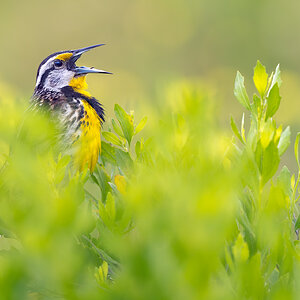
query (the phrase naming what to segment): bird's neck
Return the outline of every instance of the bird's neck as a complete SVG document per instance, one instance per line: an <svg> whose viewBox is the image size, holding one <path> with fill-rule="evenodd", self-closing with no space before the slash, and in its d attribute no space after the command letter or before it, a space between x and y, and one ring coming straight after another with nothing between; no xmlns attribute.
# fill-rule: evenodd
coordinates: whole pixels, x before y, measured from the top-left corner
<svg viewBox="0 0 300 300"><path fill-rule="evenodd" d="M86 76L79 76L77 77L72 78L68 85L58 90L42 87L44 88L37 88L35 89L33 97L37 99L44 99L44 100L48 99L52 99L59 98L66 93L64 93L65 90L70 91L81 94L81 95L91 99L92 95L87 91L88 86L86 82Z"/></svg>
<svg viewBox="0 0 300 300"><path fill-rule="evenodd" d="M104 110L101 104L93 97L92 97L90 93L86 91L88 85L87 84L84 75L79 77L74 77L67 86L63 87L59 92L53 90L47 89L38 89L36 88L33 95L32 100L37 106L42 106L49 107L52 109L58 108L63 104L74 100L77 104L79 99L84 100L95 110L99 117L101 121L101 123L104 122Z"/></svg>
<svg viewBox="0 0 300 300"><path fill-rule="evenodd" d="M88 86L86 82L86 76L77 76L79 77L75 77L70 81L69 86L73 88L74 91L89 98L92 97L90 93L87 90Z"/></svg>

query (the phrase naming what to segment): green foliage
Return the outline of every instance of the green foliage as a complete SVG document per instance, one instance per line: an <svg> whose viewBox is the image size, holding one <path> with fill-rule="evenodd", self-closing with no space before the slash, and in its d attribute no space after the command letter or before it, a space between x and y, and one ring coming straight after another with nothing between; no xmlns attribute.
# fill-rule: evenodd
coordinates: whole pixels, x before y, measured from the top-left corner
<svg viewBox="0 0 300 300"><path fill-rule="evenodd" d="M279 89L281 84L279 66L269 77L264 66L259 61L254 70L253 80L258 92L251 102L245 89L243 77L238 71L233 92L245 110L239 127L231 117L232 138L216 125L212 99L206 92L190 84L178 83L169 89L159 107L147 110L148 116L136 123L134 113L129 113L119 106L115 105L115 117L102 136L102 153L94 173L79 173L72 167L72 156L61 154L56 138L57 129L47 116L27 112L24 118L24 108L12 103L3 103L0 108L0 143L1 155L0 190L0 299L262 299L297 299L300 272L298 231L300 227L298 202L300 174L292 175L286 166L279 168L282 156L290 144L291 127L278 126L273 118L281 103ZM299 169L298 146L300 135L298 134L294 145L295 157ZM146 124L148 139L141 135Z"/></svg>
<svg viewBox="0 0 300 300"><path fill-rule="evenodd" d="M267 87L268 81L268 75L266 71L266 69L258 60L255 68L254 69L254 73L253 80L256 87L261 97L264 97L265 92Z"/></svg>
<svg viewBox="0 0 300 300"><path fill-rule="evenodd" d="M238 73L237 71L236 80L235 78L234 94L238 100L246 109L250 110L250 104L249 100L245 87L244 82L244 78L239 71Z"/></svg>
<svg viewBox="0 0 300 300"><path fill-rule="evenodd" d="M233 155L235 167L240 167L241 176L240 193L241 210L238 217L238 229L249 247L250 253L248 263L259 255L259 262L254 273L250 270L250 266L244 269L240 275L239 284L243 289L244 297L257 299L279 297L291 299L297 298L293 291L292 287L296 280L293 275L298 266L298 234L293 225L298 214L298 210L295 198L298 193L297 186L293 182L290 172L286 166L279 170L280 158L289 146L291 133L289 126L282 132L282 126L277 127L276 122L272 118L278 109L280 104L279 87L281 83L279 67L277 66L275 73L268 78L264 67L258 62L254 72L254 82L260 96L254 95L250 115L250 126L246 140L234 146L240 150ZM258 283L254 284L250 290L251 283L255 281L251 276L262 279L259 289ZM296 140L295 150L297 154L298 140ZM236 126L232 129L237 136ZM231 262L226 259L230 267Z"/></svg>

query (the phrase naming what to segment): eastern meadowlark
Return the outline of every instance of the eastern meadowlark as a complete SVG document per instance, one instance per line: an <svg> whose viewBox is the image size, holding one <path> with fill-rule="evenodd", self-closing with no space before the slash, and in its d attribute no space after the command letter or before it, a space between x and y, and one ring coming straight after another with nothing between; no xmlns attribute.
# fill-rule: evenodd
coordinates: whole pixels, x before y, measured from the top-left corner
<svg viewBox="0 0 300 300"><path fill-rule="evenodd" d="M93 171L97 162L99 154L101 150L101 143L100 134L101 126L104 121L104 111L102 105L93 97L87 92L86 75L90 73L98 73L111 74L110 72L82 66L80 67L76 66L76 62L82 54L94 48L104 45L104 43L76 50L72 50L57 52L52 54L42 61L37 71L36 84L32 99L34 107L44 107L52 113L56 115L62 128L62 139L65 145L72 146L74 153L74 164L81 170L87 165L90 170Z"/></svg>

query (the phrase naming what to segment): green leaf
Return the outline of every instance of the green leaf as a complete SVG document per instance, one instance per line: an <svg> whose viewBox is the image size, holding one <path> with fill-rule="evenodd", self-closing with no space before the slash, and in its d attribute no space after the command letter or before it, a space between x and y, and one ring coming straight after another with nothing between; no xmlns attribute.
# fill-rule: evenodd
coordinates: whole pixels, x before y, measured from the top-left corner
<svg viewBox="0 0 300 300"><path fill-rule="evenodd" d="M278 269L276 268L274 269L273 269L268 279L269 283L270 281L270 286L272 287L277 283L279 278L280 278L280 273Z"/></svg>
<svg viewBox="0 0 300 300"><path fill-rule="evenodd" d="M242 138L241 134L240 134L236 124L232 116L231 117L231 126L232 130L236 136L241 142L242 143L244 144L244 142Z"/></svg>
<svg viewBox="0 0 300 300"><path fill-rule="evenodd" d="M135 129L135 133L134 133L135 135L139 133L145 126L147 122L147 117L145 116L136 127Z"/></svg>
<svg viewBox="0 0 300 300"><path fill-rule="evenodd" d="M298 168L300 167L299 162L299 154L298 149L300 136L300 132L298 132L296 138L294 146L294 152L296 160L298 167Z"/></svg>
<svg viewBox="0 0 300 300"><path fill-rule="evenodd" d="M237 216L237 220L239 224L238 228L243 228L243 233L244 239L248 245L249 249L250 255L256 252L257 247L255 233L252 227L253 226L249 220L250 219L251 221L253 210L253 201L255 200L250 197L253 195L249 195L245 194L241 196L241 202L242 206L241 208L243 209L242 213ZM248 188L247 191L249 191ZM247 194L246 190L245 191ZM239 226L241 225L242 227Z"/></svg>
<svg viewBox="0 0 300 300"><path fill-rule="evenodd" d="M281 72L279 68L279 63L276 68L275 72L273 76L272 82L270 88L271 90L276 83L278 84L278 87L280 87L282 83L281 76Z"/></svg>
<svg viewBox="0 0 300 300"><path fill-rule="evenodd" d="M58 161L57 165L56 170L59 170L66 167L69 163L71 160L71 156L69 155L65 155Z"/></svg>
<svg viewBox="0 0 300 300"><path fill-rule="evenodd" d="M116 165L115 150L115 148L110 145L110 144L103 141L101 143L101 157L102 161L107 162L113 165Z"/></svg>
<svg viewBox="0 0 300 300"><path fill-rule="evenodd" d="M296 230L300 229L300 215L299 215L295 223L295 230Z"/></svg>
<svg viewBox="0 0 300 300"><path fill-rule="evenodd" d="M126 111L122 108L117 104L116 103L114 110L116 116L119 122L123 132L124 136L128 142L129 146L130 145L132 138L134 134L134 128L132 116L131 116L125 112Z"/></svg>
<svg viewBox="0 0 300 300"><path fill-rule="evenodd" d="M279 94L279 90L278 83L275 83L275 84L270 91L270 92L267 98L267 104L266 119L273 116L276 112L278 109L280 104L281 98Z"/></svg>
<svg viewBox="0 0 300 300"><path fill-rule="evenodd" d="M252 111L256 117L258 114L261 110L261 100L255 93L253 96L253 103L251 105Z"/></svg>
<svg viewBox="0 0 300 300"><path fill-rule="evenodd" d="M241 123L241 135L243 140L246 141L245 134L244 123L245 115L243 112Z"/></svg>
<svg viewBox="0 0 300 300"><path fill-rule="evenodd" d="M152 156L153 150L151 145L152 143L152 139L149 139L144 142L143 138L141 138L141 140L136 142L135 149L137 160L138 161L148 166L153 165L153 160Z"/></svg>
<svg viewBox="0 0 300 300"><path fill-rule="evenodd" d="M112 119L111 122L114 130L119 136L124 137L121 129L117 123L116 123L114 119Z"/></svg>
<svg viewBox="0 0 300 300"><path fill-rule="evenodd" d="M116 206L114 197L113 197L111 192L110 191L107 195L106 199L106 203L100 202L98 203L99 207L99 214L103 222L108 228L113 229L115 228L116 210Z"/></svg>
<svg viewBox="0 0 300 300"><path fill-rule="evenodd" d="M255 69L254 67L254 73L253 80L256 87L258 91L261 96L261 98L263 98L267 87L268 81L268 74L267 74L265 66L262 65L258 59Z"/></svg>
<svg viewBox="0 0 300 300"><path fill-rule="evenodd" d="M226 262L230 270L233 270L234 268L234 264L232 258L231 252L229 246L225 246L225 256Z"/></svg>
<svg viewBox="0 0 300 300"><path fill-rule="evenodd" d="M280 160L278 150L273 141L272 141L267 148L263 151L262 164L262 181L263 185L275 174L278 168Z"/></svg>
<svg viewBox="0 0 300 300"><path fill-rule="evenodd" d="M232 249L234 257L236 262L245 262L249 257L249 250L248 245L244 240L241 233L239 233L239 234L234 245Z"/></svg>
<svg viewBox="0 0 300 300"><path fill-rule="evenodd" d="M102 132L102 136L109 142L115 145L123 147L121 146L123 146L122 142L114 133L110 132Z"/></svg>
<svg viewBox="0 0 300 300"><path fill-rule="evenodd" d="M261 144L264 149L267 148L270 143L273 139L273 138L275 131L275 126L273 122L272 122L270 118L269 120L262 125L260 134Z"/></svg>
<svg viewBox="0 0 300 300"><path fill-rule="evenodd" d="M282 133L279 140L278 147L279 156L280 156L286 151L290 144L290 139L291 133L289 125Z"/></svg>
<svg viewBox="0 0 300 300"><path fill-rule="evenodd" d="M101 282L99 283L104 284L107 279L108 269L108 265L106 261L103 261L102 267L101 265L98 269L98 275L96 272L96 278Z"/></svg>
<svg viewBox="0 0 300 300"><path fill-rule="evenodd" d="M244 78L238 70L236 77L234 87L234 94L237 99L246 109L250 110L250 104L249 100L245 87L244 82Z"/></svg>
<svg viewBox="0 0 300 300"><path fill-rule="evenodd" d="M133 162L129 153L121 150L120 149L116 149L116 157L117 165L125 172L130 170L133 166Z"/></svg>
<svg viewBox="0 0 300 300"><path fill-rule="evenodd" d="M104 281L107 279L108 271L108 263L105 261L104 260L101 267L99 267L99 272L101 272ZM100 270L101 268L101 271Z"/></svg>
<svg viewBox="0 0 300 300"><path fill-rule="evenodd" d="M262 172L262 162L263 154L263 150L260 139L257 144L257 146L255 150L255 160L260 172L261 174Z"/></svg>
<svg viewBox="0 0 300 300"><path fill-rule="evenodd" d="M291 187L294 188L295 186L295 175L294 173L291 177Z"/></svg>
<svg viewBox="0 0 300 300"><path fill-rule="evenodd" d="M258 139L257 122L256 118L252 116L251 121L250 128L248 132L247 139L247 144L253 152L255 151Z"/></svg>
<svg viewBox="0 0 300 300"><path fill-rule="evenodd" d="M111 191L111 188L109 184L110 180L110 178L108 174L106 172L104 168L105 167L99 166L101 167L96 168L96 172L93 174L95 174L97 179L98 185L100 188L102 196L102 202L105 203L107 194Z"/></svg>
<svg viewBox="0 0 300 300"><path fill-rule="evenodd" d="M99 215L105 225L109 227L110 225L110 220L107 214L107 212L105 206L102 202L99 201L98 206L99 204Z"/></svg>

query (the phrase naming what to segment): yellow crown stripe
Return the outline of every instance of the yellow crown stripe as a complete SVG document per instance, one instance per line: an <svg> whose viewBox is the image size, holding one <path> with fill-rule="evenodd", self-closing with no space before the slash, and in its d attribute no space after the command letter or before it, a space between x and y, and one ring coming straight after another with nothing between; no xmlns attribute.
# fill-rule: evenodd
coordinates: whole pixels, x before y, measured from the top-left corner
<svg viewBox="0 0 300 300"><path fill-rule="evenodd" d="M68 53L63 53L57 56L56 59L62 60L64 61L69 59L73 54L72 52L66 52Z"/></svg>

